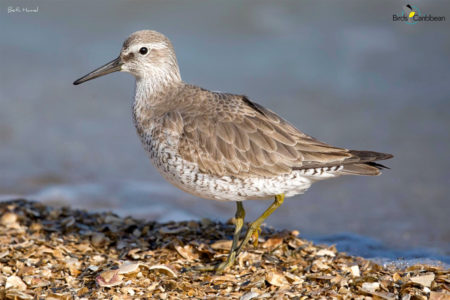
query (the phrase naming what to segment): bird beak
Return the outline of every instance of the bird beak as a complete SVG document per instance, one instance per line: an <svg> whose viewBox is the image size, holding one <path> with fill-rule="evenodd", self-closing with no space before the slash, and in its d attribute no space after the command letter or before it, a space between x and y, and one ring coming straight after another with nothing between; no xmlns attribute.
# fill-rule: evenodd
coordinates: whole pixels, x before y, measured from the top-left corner
<svg viewBox="0 0 450 300"><path fill-rule="evenodd" d="M120 58L120 56L112 61L98 68L73 82L74 86L90 80L113 72L120 71L123 64Z"/></svg>

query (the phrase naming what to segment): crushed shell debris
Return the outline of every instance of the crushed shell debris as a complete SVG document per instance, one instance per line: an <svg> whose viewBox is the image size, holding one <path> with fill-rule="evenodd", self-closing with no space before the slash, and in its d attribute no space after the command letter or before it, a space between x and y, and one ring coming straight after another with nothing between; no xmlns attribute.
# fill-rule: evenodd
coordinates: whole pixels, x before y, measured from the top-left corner
<svg viewBox="0 0 450 300"><path fill-rule="evenodd" d="M165 223L147 222L129 217L121 218L111 213L94 213L66 208L53 208L39 203L22 200L0 202L0 299L185 299L189 298L216 299L398 299L406 300L421 299L450 299L450 271L442 267L426 265L414 265L401 269L393 265L381 266L368 260L336 251L334 247L315 245L298 237L299 232L277 231L264 226L258 247L248 246L238 258L236 265L220 275L198 271L199 267L226 260L234 229L232 224L223 224L209 220Z"/></svg>

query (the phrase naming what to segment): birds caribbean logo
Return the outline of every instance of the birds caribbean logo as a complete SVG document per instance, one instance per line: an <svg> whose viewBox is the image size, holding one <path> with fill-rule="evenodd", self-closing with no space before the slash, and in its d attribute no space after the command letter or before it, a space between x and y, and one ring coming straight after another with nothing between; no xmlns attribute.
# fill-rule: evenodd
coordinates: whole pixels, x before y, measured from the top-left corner
<svg viewBox="0 0 450 300"><path fill-rule="evenodd" d="M403 16L407 16L407 19L406 23L409 24L415 24L419 21L414 17L420 16L420 10L415 6L413 6L409 4L408 4L403 7L402 17Z"/></svg>

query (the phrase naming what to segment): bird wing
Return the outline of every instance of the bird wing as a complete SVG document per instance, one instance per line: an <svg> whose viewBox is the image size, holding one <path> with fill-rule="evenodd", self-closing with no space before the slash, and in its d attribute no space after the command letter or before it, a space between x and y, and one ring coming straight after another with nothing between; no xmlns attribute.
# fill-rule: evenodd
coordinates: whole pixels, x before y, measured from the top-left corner
<svg viewBox="0 0 450 300"><path fill-rule="evenodd" d="M178 150L183 159L197 164L201 172L217 176L254 177L271 177L290 173L295 169L305 169L340 165L350 163L363 163L367 160L362 160L359 156L346 149L331 146L303 133L273 112L249 100L244 96L209 92L211 100L203 103L201 107L191 106L187 108L170 112L165 115L165 123L179 130ZM370 158L366 161L377 160Z"/></svg>

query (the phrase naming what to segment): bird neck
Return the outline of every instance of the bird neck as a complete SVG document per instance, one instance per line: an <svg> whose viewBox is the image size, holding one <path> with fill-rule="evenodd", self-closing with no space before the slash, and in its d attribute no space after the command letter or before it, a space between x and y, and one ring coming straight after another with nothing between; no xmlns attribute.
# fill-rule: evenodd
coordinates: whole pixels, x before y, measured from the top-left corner
<svg viewBox="0 0 450 300"><path fill-rule="evenodd" d="M182 82L178 67L177 67L170 72L166 72L165 70L153 69L141 77L137 77L136 80L135 103L136 102L143 104L146 106L154 106L160 104L159 102L164 101L164 94L172 88L179 85Z"/></svg>

